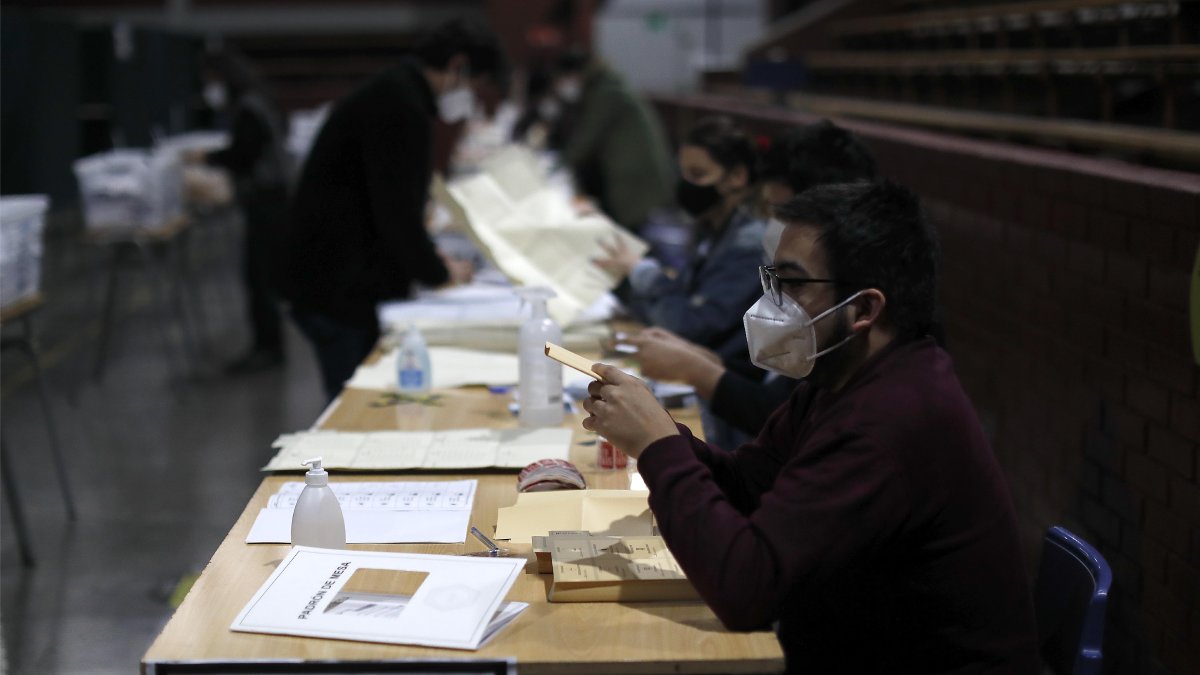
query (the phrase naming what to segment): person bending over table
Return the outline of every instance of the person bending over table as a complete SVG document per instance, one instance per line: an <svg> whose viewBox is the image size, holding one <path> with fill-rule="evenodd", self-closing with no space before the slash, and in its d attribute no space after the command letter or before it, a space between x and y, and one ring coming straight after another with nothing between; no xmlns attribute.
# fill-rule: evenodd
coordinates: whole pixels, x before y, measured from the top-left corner
<svg viewBox="0 0 1200 675"><path fill-rule="evenodd" d="M334 105L306 160L293 198L285 241L284 290L292 305L292 316L317 353L326 395L332 399L374 346L380 333L375 304L386 300L408 297L414 281L432 286L469 281L474 267L438 250L425 229L425 212L430 181L434 115L453 125L470 117L478 91L503 77L504 58L494 34L482 26L463 19L451 19L417 40L412 55L402 58L397 66L368 80Z"/></svg>
<svg viewBox="0 0 1200 675"><path fill-rule="evenodd" d="M635 357L643 375L649 378L684 382L693 387L700 398L706 401L712 413L740 432L739 441L749 440L761 430L768 416L788 399L798 380L775 373L764 374L743 356L724 358L663 328L651 328L628 339L639 350ZM875 178L875 162L869 151L854 134L826 120L783 132L774 138L760 159L759 174L763 197L768 209L785 203L808 188L818 185L869 180ZM773 255L781 225L776 223L768 227L765 247L768 257Z"/></svg>
<svg viewBox="0 0 1200 675"><path fill-rule="evenodd" d="M594 366L602 380L590 385L583 427L598 432L637 459L662 536L703 599L731 631L776 627L789 673L1035 673L1038 667L1035 621L1009 490L970 402L957 379L950 358L927 333L933 318L939 264L936 239L913 194L896 184L884 183L817 186L775 211L785 225L772 265L762 268L763 296L745 315L750 355L759 366L802 380L785 406L774 413L756 439L731 453L717 452L673 421L640 380L604 364Z"/></svg>

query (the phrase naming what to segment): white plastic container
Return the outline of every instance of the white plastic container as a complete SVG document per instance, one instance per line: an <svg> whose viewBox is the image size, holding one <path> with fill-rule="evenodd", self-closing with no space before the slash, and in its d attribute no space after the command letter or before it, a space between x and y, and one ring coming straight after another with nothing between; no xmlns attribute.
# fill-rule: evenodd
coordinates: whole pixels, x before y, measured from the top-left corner
<svg viewBox="0 0 1200 675"><path fill-rule="evenodd" d="M298 545L334 549L346 548L346 533L344 519L337 497L328 484L328 473L323 469L321 456L304 461L302 465L311 466L305 477L305 486L298 499L293 514L291 526L291 544Z"/></svg>
<svg viewBox="0 0 1200 675"><path fill-rule="evenodd" d="M182 213L182 169L178 151L171 148L161 148L154 151L139 149L120 149L89 156L76 161L73 166L79 185L86 228L90 230L121 228L151 229L163 226Z"/></svg>
<svg viewBox="0 0 1200 675"><path fill-rule="evenodd" d="M431 387L432 370L427 347L421 334L415 325L411 325L397 354L397 381L399 389L403 392L421 392L428 391Z"/></svg>
<svg viewBox="0 0 1200 675"><path fill-rule="evenodd" d="M547 301L556 295L551 289L543 287L525 287L516 291L532 308L531 316L521 326L518 338L519 378L519 425L523 427L553 427L561 425L565 416L563 402L562 365L545 356L545 342L562 344L562 330L547 314Z"/></svg>
<svg viewBox="0 0 1200 675"><path fill-rule="evenodd" d="M0 306L7 307L37 293L40 288L45 214L50 200L44 195L24 195L0 198Z"/></svg>

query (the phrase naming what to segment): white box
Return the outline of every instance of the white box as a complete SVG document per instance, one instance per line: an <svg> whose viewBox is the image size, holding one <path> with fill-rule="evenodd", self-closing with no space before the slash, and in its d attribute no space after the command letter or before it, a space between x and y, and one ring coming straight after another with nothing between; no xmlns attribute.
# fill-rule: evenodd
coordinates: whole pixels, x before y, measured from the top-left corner
<svg viewBox="0 0 1200 675"><path fill-rule="evenodd" d="M40 289L44 223L49 201L46 195L23 195L19 196L0 197L0 306L7 307L36 293Z"/></svg>
<svg viewBox="0 0 1200 675"><path fill-rule="evenodd" d="M118 228L151 229L163 226L182 213L182 171L178 151L169 148L152 151L141 149L120 149L94 155L75 161L74 169L78 179L86 228L92 230Z"/></svg>

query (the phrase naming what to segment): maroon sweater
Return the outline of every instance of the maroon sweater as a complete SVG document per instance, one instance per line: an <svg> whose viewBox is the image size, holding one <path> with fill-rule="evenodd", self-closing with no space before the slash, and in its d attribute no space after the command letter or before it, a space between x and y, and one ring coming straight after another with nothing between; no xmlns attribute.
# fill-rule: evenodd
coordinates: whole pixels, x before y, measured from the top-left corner
<svg viewBox="0 0 1200 675"><path fill-rule="evenodd" d="M1035 673L1038 668L1035 624L1028 581L1024 570L1013 508L1004 478L948 357L930 338L888 346L865 365L840 392L821 391L802 381L788 403L775 412L757 439L728 454L712 449L681 426L682 435L661 439L648 447L637 465L650 490L650 503L664 538L704 600L730 630L757 630L776 625L790 673Z"/></svg>

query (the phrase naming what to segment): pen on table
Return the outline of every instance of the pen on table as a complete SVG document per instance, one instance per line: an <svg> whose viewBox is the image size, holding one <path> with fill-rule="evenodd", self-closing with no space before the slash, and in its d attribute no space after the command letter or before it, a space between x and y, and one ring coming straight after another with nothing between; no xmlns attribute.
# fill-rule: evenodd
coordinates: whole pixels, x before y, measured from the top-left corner
<svg viewBox="0 0 1200 675"><path fill-rule="evenodd" d="M500 550L498 546L475 526L471 526L470 531L472 535L473 535L489 549L489 555L498 556Z"/></svg>

